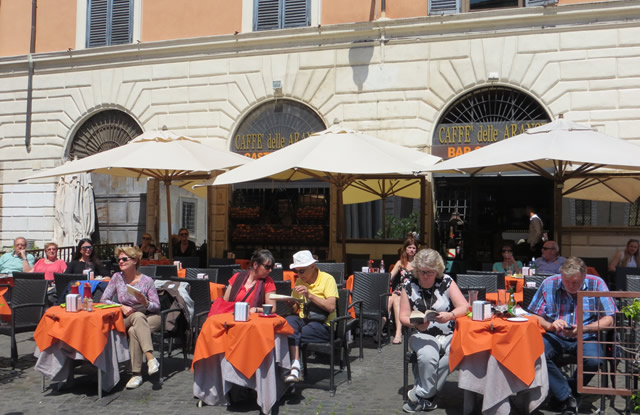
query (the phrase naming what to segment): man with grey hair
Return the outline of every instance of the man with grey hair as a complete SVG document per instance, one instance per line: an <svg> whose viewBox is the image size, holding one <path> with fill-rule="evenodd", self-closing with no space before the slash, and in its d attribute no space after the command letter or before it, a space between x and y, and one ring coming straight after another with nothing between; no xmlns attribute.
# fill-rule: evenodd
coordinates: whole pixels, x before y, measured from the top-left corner
<svg viewBox="0 0 640 415"><path fill-rule="evenodd" d="M542 256L536 259L535 263L536 265L536 273L558 273L562 264L565 262L566 258L559 255L559 245L554 241L547 241L543 244L542 251Z"/></svg>
<svg viewBox="0 0 640 415"><path fill-rule="evenodd" d="M576 388L576 372L569 382L553 361L564 354L577 355L577 324L583 325L583 340L593 340L597 335L598 330L612 325L616 310L615 303L611 297L584 297L581 304L577 303L577 291L609 291L604 281L599 277L586 274L586 266L580 258L570 257L560 266L560 275L555 275L545 279L536 293L529 306L529 310L538 316L541 325L546 332L543 336L549 383L549 389L555 399L561 403L561 414L566 415L577 413ZM584 372L594 372L598 369L600 362L597 356L605 355L603 347L595 342L585 342L583 351L584 359ZM582 321L576 322L578 308L584 309ZM588 383L593 376L585 374L583 378L584 385Z"/></svg>
<svg viewBox="0 0 640 415"><path fill-rule="evenodd" d="M34 256L26 252L27 242L25 238L20 236L14 240L14 246L12 251L5 254L0 257L0 273L5 274L11 274L14 272L29 272L32 268L34 266L35 260Z"/></svg>

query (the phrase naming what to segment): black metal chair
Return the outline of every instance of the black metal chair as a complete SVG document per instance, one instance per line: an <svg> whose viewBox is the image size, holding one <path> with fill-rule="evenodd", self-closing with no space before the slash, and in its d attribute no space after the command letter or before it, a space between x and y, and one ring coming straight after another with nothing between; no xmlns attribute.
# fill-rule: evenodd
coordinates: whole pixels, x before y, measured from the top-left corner
<svg viewBox="0 0 640 415"><path fill-rule="evenodd" d="M497 289L505 289L505 273L503 272L487 271L467 270L466 274L477 275L496 275L497 287Z"/></svg>
<svg viewBox="0 0 640 415"><path fill-rule="evenodd" d="M337 299L336 318L330 321L330 338L329 342L321 343L308 343L300 345L303 359L303 368L306 379L308 376L307 361L309 352L324 354L329 354L330 358L330 395L334 396L336 391L335 380L335 356L337 352L340 360L340 371L342 371L346 363L347 370L347 382L351 384L351 374L347 334L347 327L346 323L351 317L347 314L347 310L349 301L349 291L342 288L339 292L339 298Z"/></svg>
<svg viewBox="0 0 640 415"><path fill-rule="evenodd" d="M173 277L178 277L178 271L176 265L156 265L155 279L167 280Z"/></svg>
<svg viewBox="0 0 640 415"><path fill-rule="evenodd" d="M196 268L200 266L200 257L195 256L193 257L174 257L173 260L176 261L180 261L182 265L183 268Z"/></svg>
<svg viewBox="0 0 640 415"><path fill-rule="evenodd" d="M491 274L458 274L456 281L457 285L461 287L467 287L471 286L476 287L485 287L486 293L493 293L497 292L498 284L498 273L493 273Z"/></svg>
<svg viewBox="0 0 640 415"><path fill-rule="evenodd" d="M54 277L55 287L57 299L57 305L61 304L65 302L64 294L67 290L69 283L81 280L85 280L86 276L83 274L74 274L58 273L54 273Z"/></svg>
<svg viewBox="0 0 640 415"><path fill-rule="evenodd" d="M338 288L344 288L345 284L344 272L344 263L316 263L316 267L320 270L324 272L328 273L333 276L336 281Z"/></svg>
<svg viewBox="0 0 640 415"><path fill-rule="evenodd" d="M138 269L139 272L152 278L155 278L156 274L156 265L148 265L144 266L139 266Z"/></svg>
<svg viewBox="0 0 640 415"><path fill-rule="evenodd" d="M194 313L192 317L191 328L191 347L194 347L202 325L206 319L212 304L209 287L209 280L194 278L196 279L187 279L186 282L190 285L189 294L194 303Z"/></svg>
<svg viewBox="0 0 640 415"><path fill-rule="evenodd" d="M387 312L387 297L390 295L389 288L390 273L371 273L355 272L354 274L352 298L354 302L362 301L362 308L356 312L356 317L360 318L360 323L364 320L372 320L377 322L378 326L377 343L378 341L378 351L381 351L382 344L383 317ZM362 333L363 325L360 324L359 328Z"/></svg>
<svg viewBox="0 0 640 415"><path fill-rule="evenodd" d="M207 275L209 282L217 282L218 269L214 268L186 268L186 279L197 279L197 274L203 273Z"/></svg>
<svg viewBox="0 0 640 415"><path fill-rule="evenodd" d="M14 285L11 289L11 297L10 301L5 299L8 303L11 309L11 322L0 324L0 334L11 336L11 361L12 367L14 370L18 359L18 354L16 338L16 334L35 330L42 316L47 305L47 295L48 281L44 277L36 279L30 278L21 278L14 273ZM2 284L2 286L9 286L9 284Z"/></svg>
<svg viewBox="0 0 640 415"><path fill-rule="evenodd" d="M275 313L283 317L286 317L293 314L293 303L286 301L276 301ZM276 288L276 294L283 295L292 295L292 290L290 281L274 281Z"/></svg>
<svg viewBox="0 0 640 415"><path fill-rule="evenodd" d="M27 279L44 279L44 273L38 272L30 273L32 272L13 272L12 276L14 277L12 278Z"/></svg>

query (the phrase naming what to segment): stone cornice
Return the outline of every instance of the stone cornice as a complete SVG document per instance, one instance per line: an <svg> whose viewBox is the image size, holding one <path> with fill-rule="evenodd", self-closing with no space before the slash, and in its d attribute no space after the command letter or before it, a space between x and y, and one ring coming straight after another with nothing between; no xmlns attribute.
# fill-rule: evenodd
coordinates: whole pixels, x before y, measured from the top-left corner
<svg viewBox="0 0 640 415"><path fill-rule="evenodd" d="M407 44L411 43L487 37L570 31L590 25L588 29L637 27L640 20L640 0L609 1L558 6L506 9L469 13L401 19L388 19L368 22L256 32L132 44L86 49L34 54L32 58L38 72L51 72L172 62L191 60L248 56L287 52L301 52L313 50L350 48L357 44ZM0 76L23 76L27 70L28 56L21 56L0 58Z"/></svg>

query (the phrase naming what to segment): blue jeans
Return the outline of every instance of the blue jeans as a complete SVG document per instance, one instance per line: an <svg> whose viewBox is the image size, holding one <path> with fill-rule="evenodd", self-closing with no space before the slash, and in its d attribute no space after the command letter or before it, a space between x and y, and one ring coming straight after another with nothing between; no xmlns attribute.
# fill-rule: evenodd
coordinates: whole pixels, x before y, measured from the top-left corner
<svg viewBox="0 0 640 415"><path fill-rule="evenodd" d="M576 373L574 373L570 383L564 376L559 368L553 361L553 359L560 357L564 354L577 355L577 340L564 338L552 333L544 333L543 337L549 382L549 388L551 392L558 400L563 401L568 398L572 391L576 391ZM604 355L604 347L595 343L585 343L583 346L583 356L597 356L599 357ZM593 357L583 359L583 370L586 371L594 372L598 369L600 362L599 358ZM588 384L594 374L584 374L583 379L584 384Z"/></svg>
<svg viewBox="0 0 640 415"><path fill-rule="evenodd" d="M296 315L291 315L286 317L286 319L289 324L294 329L294 333L288 337L288 341L289 345L299 346L306 343L324 343L330 341L330 327L322 322L312 321L305 323L305 321Z"/></svg>

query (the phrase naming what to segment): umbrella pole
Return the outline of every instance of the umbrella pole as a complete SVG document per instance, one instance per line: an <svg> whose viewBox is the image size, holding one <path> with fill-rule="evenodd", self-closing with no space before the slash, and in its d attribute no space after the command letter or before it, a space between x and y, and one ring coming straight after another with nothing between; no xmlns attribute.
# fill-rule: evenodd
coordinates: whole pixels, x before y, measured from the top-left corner
<svg viewBox="0 0 640 415"><path fill-rule="evenodd" d="M342 250L342 261L345 262L346 260L346 222L344 217L344 213L343 194L344 187L338 186L338 200L337 204L338 208L338 228L341 234Z"/></svg>
<svg viewBox="0 0 640 415"><path fill-rule="evenodd" d="M173 260L172 251L173 253L172 239L171 228L172 230L171 217L171 210L170 193L170 189L171 181L165 181L166 200L167 206L167 213L168 235L168 257L171 262Z"/></svg>
<svg viewBox="0 0 640 415"><path fill-rule="evenodd" d="M564 184L562 181L555 181L554 184L554 239L562 251L562 245L561 247L562 239L561 231L562 213L562 196Z"/></svg>

